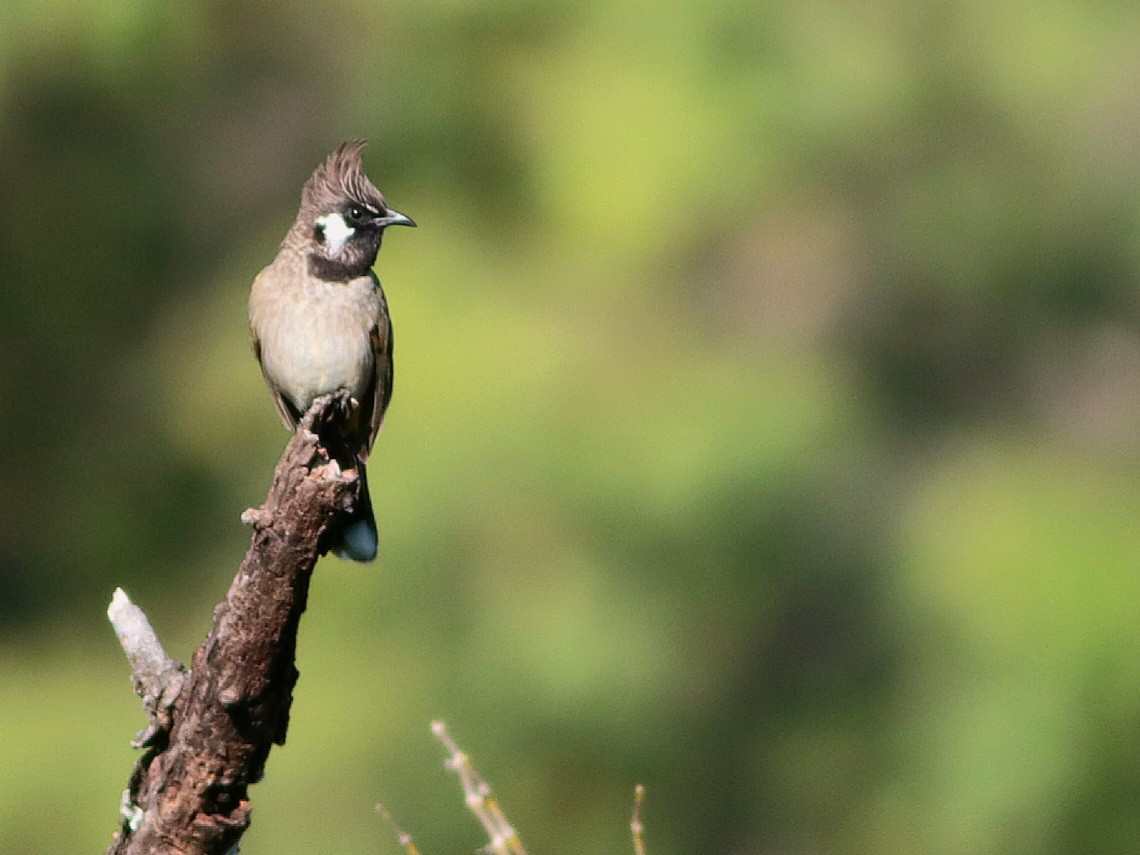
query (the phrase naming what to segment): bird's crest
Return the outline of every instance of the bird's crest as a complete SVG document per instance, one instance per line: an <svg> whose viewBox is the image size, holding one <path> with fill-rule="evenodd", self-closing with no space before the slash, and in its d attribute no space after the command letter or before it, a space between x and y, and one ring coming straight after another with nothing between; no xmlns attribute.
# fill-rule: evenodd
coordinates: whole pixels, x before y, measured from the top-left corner
<svg viewBox="0 0 1140 855"><path fill-rule="evenodd" d="M362 140L351 140L343 143L320 165L316 168L304 186L302 193L302 206L314 212L330 211L349 200L380 211L386 210L386 205L382 195L363 172L361 154L367 143Z"/></svg>

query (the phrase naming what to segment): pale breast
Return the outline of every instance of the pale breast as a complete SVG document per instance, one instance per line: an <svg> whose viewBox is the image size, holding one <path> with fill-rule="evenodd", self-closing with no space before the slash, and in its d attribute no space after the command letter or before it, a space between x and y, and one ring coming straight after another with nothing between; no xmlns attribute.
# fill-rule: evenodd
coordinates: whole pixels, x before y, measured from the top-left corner
<svg viewBox="0 0 1140 855"><path fill-rule="evenodd" d="M268 376L299 412L305 412L315 397L343 389L362 402L371 391L374 369L371 330L380 321L381 305L377 285L372 277L363 277L347 282L329 282L305 276L303 283L293 279L288 285L278 282L267 271L255 285L251 298L251 324L260 342L262 364Z"/></svg>

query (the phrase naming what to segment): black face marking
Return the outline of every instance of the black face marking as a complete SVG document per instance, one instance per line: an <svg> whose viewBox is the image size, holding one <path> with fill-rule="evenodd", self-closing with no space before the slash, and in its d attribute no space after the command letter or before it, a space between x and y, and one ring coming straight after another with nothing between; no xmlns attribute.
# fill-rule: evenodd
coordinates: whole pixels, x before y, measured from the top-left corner
<svg viewBox="0 0 1140 855"><path fill-rule="evenodd" d="M382 213L372 206L354 202L348 204L344 212L344 216L347 223L357 229L367 229L376 227L376 221L382 217Z"/></svg>

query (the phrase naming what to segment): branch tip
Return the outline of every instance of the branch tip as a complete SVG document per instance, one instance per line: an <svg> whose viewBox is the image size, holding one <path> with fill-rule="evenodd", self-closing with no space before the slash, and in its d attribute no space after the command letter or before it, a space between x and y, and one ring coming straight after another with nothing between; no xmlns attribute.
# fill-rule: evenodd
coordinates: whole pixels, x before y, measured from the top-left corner
<svg viewBox="0 0 1140 855"><path fill-rule="evenodd" d="M414 844L411 835L404 832L396 823L387 808L382 804L378 804L374 807L377 810L392 829L396 835L398 843L404 848L407 855L420 855L418 848Z"/></svg>
<svg viewBox="0 0 1140 855"><path fill-rule="evenodd" d="M645 787L639 783L635 788L634 803L630 825L635 855L646 855L643 837L644 828L641 819L641 812L645 796Z"/></svg>

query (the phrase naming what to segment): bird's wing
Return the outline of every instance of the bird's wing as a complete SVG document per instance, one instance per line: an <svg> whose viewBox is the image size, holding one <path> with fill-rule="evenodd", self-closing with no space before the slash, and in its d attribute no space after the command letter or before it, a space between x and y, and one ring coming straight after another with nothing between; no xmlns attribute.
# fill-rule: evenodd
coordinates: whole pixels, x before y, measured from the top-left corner
<svg viewBox="0 0 1140 855"><path fill-rule="evenodd" d="M393 332L383 291L380 290L381 311L377 323L372 327L370 334L373 357L373 382L370 421L370 431L367 449L370 451L380 431L386 410L391 399L393 387Z"/></svg>

